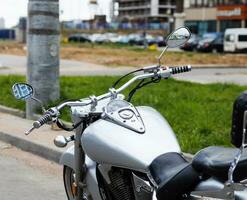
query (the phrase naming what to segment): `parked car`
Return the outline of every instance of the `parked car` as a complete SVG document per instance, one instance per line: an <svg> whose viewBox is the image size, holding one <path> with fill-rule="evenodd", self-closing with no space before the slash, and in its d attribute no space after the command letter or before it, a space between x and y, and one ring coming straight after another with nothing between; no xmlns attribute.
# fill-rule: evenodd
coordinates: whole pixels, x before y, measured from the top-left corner
<svg viewBox="0 0 247 200"><path fill-rule="evenodd" d="M138 34L130 34L129 37L129 43L128 41L129 45L144 45L144 37L142 35Z"/></svg>
<svg viewBox="0 0 247 200"><path fill-rule="evenodd" d="M226 29L224 39L224 51L229 52L236 52L247 51L247 28L233 28L229 29Z"/></svg>
<svg viewBox="0 0 247 200"><path fill-rule="evenodd" d="M197 49L197 48L199 41L199 37L197 35L193 34L192 33L191 37L188 42L186 42L183 46L179 47L183 50L188 51L196 51Z"/></svg>
<svg viewBox="0 0 247 200"><path fill-rule="evenodd" d="M129 44L129 41L130 39L128 35L119 35L117 42L117 43L124 44Z"/></svg>
<svg viewBox="0 0 247 200"><path fill-rule="evenodd" d="M117 43L119 40L120 39L120 35L119 35L115 33L106 33L106 42Z"/></svg>
<svg viewBox="0 0 247 200"><path fill-rule="evenodd" d="M197 50L201 52L211 52L215 53L219 52L223 52L223 41L224 37L223 33L207 33L203 35L202 40L201 38L198 44L197 49Z"/></svg>
<svg viewBox="0 0 247 200"><path fill-rule="evenodd" d="M103 43L107 40L107 36L103 34L95 33L97 34L93 34L90 36L90 40L94 43L99 43L99 44Z"/></svg>
<svg viewBox="0 0 247 200"><path fill-rule="evenodd" d="M74 35L70 35L68 38L68 41L71 42L81 42L82 43L87 42L91 42L90 37L86 34L72 34Z"/></svg>
<svg viewBox="0 0 247 200"><path fill-rule="evenodd" d="M156 36L155 39L156 43L159 47L163 47L167 45L166 44L165 40L163 36Z"/></svg>

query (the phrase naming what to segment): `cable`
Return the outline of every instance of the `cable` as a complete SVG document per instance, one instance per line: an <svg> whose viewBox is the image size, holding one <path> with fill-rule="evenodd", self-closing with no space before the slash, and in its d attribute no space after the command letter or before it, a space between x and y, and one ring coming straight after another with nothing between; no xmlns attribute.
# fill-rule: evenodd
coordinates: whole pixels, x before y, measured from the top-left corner
<svg viewBox="0 0 247 200"><path fill-rule="evenodd" d="M119 78L112 86L112 88L114 88L119 84L121 80L130 75L137 72L143 71L143 69L140 69L133 71Z"/></svg>
<svg viewBox="0 0 247 200"><path fill-rule="evenodd" d="M130 102L133 96L136 92L138 90L147 85L152 83L156 83L160 82L161 78L159 77L155 78L153 78L149 81L145 83L144 82L143 84L144 80L141 80L134 89L131 90L128 96L128 97L127 101Z"/></svg>
<svg viewBox="0 0 247 200"><path fill-rule="evenodd" d="M145 80L141 80L136 86L136 87L131 90L128 96L128 97L127 101L130 102L132 98L135 93L140 87L141 85L144 81Z"/></svg>
<svg viewBox="0 0 247 200"><path fill-rule="evenodd" d="M58 119L56 122L57 126L62 129L69 132L74 130L75 129L82 123L83 123L83 120L82 120L76 124L72 124L72 126L70 127L66 125L60 120Z"/></svg>

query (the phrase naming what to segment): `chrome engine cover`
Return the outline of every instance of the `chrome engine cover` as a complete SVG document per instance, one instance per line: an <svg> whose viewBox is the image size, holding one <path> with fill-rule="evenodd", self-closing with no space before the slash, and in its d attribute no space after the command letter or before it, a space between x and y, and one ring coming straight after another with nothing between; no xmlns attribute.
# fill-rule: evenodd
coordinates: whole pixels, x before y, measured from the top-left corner
<svg viewBox="0 0 247 200"><path fill-rule="evenodd" d="M93 160L98 163L103 163L119 167L131 169L143 172L148 172L148 168L152 161L160 155L169 152L181 152L180 147L173 131L165 119L155 109L148 107L136 107L143 121L145 128L145 132L141 134L108 120L101 119L91 124L84 132L81 139L83 148L87 155Z"/></svg>

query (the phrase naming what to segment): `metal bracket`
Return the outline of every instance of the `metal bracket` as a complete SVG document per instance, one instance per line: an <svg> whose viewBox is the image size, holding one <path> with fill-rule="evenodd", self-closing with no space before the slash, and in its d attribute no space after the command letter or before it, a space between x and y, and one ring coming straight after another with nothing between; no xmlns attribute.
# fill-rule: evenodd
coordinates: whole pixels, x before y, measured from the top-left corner
<svg viewBox="0 0 247 200"><path fill-rule="evenodd" d="M108 185L109 183L110 185L111 181L109 175L110 174L108 174L111 169L112 166L110 165L104 164L100 164L99 163L98 168L101 173L101 174L104 178Z"/></svg>
<svg viewBox="0 0 247 200"><path fill-rule="evenodd" d="M209 199L210 198L214 199L227 200L235 200L235 192L238 191L243 191L247 188L245 186L241 184L235 183L226 182L223 189L215 191L197 191L193 192L190 194L192 197L201 198Z"/></svg>
<svg viewBox="0 0 247 200"><path fill-rule="evenodd" d="M151 73L155 71L159 71L158 70L160 66L158 65L152 65L154 66L143 67L144 73Z"/></svg>
<svg viewBox="0 0 247 200"><path fill-rule="evenodd" d="M89 98L91 101L91 111L94 111L96 106L97 106L98 102L97 97L93 95L91 96L89 96Z"/></svg>
<svg viewBox="0 0 247 200"><path fill-rule="evenodd" d="M111 94L111 99L116 99L117 97L117 92L115 88L110 88L109 91Z"/></svg>
<svg viewBox="0 0 247 200"><path fill-rule="evenodd" d="M135 188L134 190L135 196L137 200L151 200L153 195L154 189L150 184L149 182L144 180L133 173L132 172L134 186Z"/></svg>

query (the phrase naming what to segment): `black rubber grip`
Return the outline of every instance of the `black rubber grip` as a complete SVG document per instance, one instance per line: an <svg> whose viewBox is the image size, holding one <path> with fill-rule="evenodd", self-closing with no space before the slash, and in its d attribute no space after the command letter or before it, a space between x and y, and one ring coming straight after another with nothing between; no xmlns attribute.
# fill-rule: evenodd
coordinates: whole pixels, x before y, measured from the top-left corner
<svg viewBox="0 0 247 200"><path fill-rule="evenodd" d="M191 66L182 66L180 67L172 67L170 68L171 70L172 75L173 74L177 74L191 71Z"/></svg>
<svg viewBox="0 0 247 200"><path fill-rule="evenodd" d="M38 128L45 124L46 123L52 120L52 117L50 113L48 113L46 114L36 121L35 121L33 125L34 125L34 127Z"/></svg>

